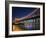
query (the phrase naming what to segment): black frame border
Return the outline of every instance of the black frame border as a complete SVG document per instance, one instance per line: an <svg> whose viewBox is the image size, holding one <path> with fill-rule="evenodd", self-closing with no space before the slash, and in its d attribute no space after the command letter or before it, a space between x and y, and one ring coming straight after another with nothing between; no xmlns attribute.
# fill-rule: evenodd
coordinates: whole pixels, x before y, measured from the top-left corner
<svg viewBox="0 0 46 38"><path fill-rule="evenodd" d="M24 2L20 1L5 1L5 37L7 38L8 37L19 37L30 36L36 36L45 35L45 3L37 2L28 2L22 1ZM11 3L15 4L16 3L28 4L34 4L43 5L43 33L32 34L28 34L16 35L11 35L9 36L8 33L9 35L8 24L9 26L8 22L9 18L8 20L9 16L9 10L8 12L9 7L9 4Z"/></svg>

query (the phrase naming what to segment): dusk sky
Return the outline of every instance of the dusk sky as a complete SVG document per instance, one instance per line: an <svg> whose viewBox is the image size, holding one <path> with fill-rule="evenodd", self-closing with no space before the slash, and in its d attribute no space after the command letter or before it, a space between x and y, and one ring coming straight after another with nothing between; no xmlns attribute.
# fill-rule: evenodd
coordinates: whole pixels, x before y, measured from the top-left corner
<svg viewBox="0 0 46 38"><path fill-rule="evenodd" d="M20 18L25 16L34 11L36 8L32 8L22 7L12 7L12 16L13 18L16 17Z"/></svg>

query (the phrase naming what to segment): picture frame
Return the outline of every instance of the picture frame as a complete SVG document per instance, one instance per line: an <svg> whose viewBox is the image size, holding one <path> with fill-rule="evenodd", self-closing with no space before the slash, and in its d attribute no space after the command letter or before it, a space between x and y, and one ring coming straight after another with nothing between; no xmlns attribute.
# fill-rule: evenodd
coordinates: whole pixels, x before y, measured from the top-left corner
<svg viewBox="0 0 46 38"><path fill-rule="evenodd" d="M24 1L22 2L22 1L5 1L5 37L39 36L39 35L45 35L45 3L41 3L41 2L25 2ZM10 26L10 23L12 25L11 17L12 18L11 15L12 15L12 8L11 7L13 6L13 7L32 7L33 8L35 7L35 8L40 8L40 20L41 20L40 23L41 25L40 26L41 31L40 30L39 31L33 31L33 30L32 31L18 31L18 32L14 32L14 31L12 31L13 29L11 30L11 28L13 28L13 26L12 27ZM31 6L31 5L33 5ZM10 12L9 11L10 11ZM10 29L10 30L9 29ZM10 30L11 30L11 31ZM13 32L13 33L12 32Z"/></svg>

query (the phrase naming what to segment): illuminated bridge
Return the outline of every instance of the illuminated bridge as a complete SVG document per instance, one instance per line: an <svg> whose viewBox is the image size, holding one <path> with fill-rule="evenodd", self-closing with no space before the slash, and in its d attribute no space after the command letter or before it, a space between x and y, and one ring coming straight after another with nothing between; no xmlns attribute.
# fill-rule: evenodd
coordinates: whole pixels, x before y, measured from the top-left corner
<svg viewBox="0 0 46 38"><path fill-rule="evenodd" d="M33 29L33 30L39 30L40 29L40 9L38 8L33 11L32 13L30 13L27 15L21 18L15 18L15 20L13 20L13 24L17 25L17 27L20 31L21 29L28 29L30 30ZM19 27L21 27L19 28ZM20 28L22 28L20 29Z"/></svg>
<svg viewBox="0 0 46 38"><path fill-rule="evenodd" d="M32 18L40 16L40 12L39 9L40 8L36 9L31 13L30 13L27 15L21 18L14 18L16 19L12 22L20 22L26 19Z"/></svg>

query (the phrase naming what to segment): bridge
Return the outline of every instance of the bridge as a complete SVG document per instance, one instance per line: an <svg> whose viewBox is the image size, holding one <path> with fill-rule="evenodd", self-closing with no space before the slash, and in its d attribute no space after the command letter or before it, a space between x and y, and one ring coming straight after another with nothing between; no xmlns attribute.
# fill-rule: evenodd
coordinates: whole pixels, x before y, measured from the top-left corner
<svg viewBox="0 0 46 38"><path fill-rule="evenodd" d="M28 19L33 17L40 16L40 12L38 7L37 9L36 9L32 12L25 16L21 18L16 18L12 21L15 22L19 22L23 20Z"/></svg>
<svg viewBox="0 0 46 38"><path fill-rule="evenodd" d="M13 21L13 31L19 31L23 29L28 29L24 27L22 21L24 22L25 18L26 20L30 18L30 19L36 17L38 17L39 16L40 18L40 9L38 8L36 9L32 12L25 16L21 18L15 18ZM23 25L18 25L21 23Z"/></svg>

